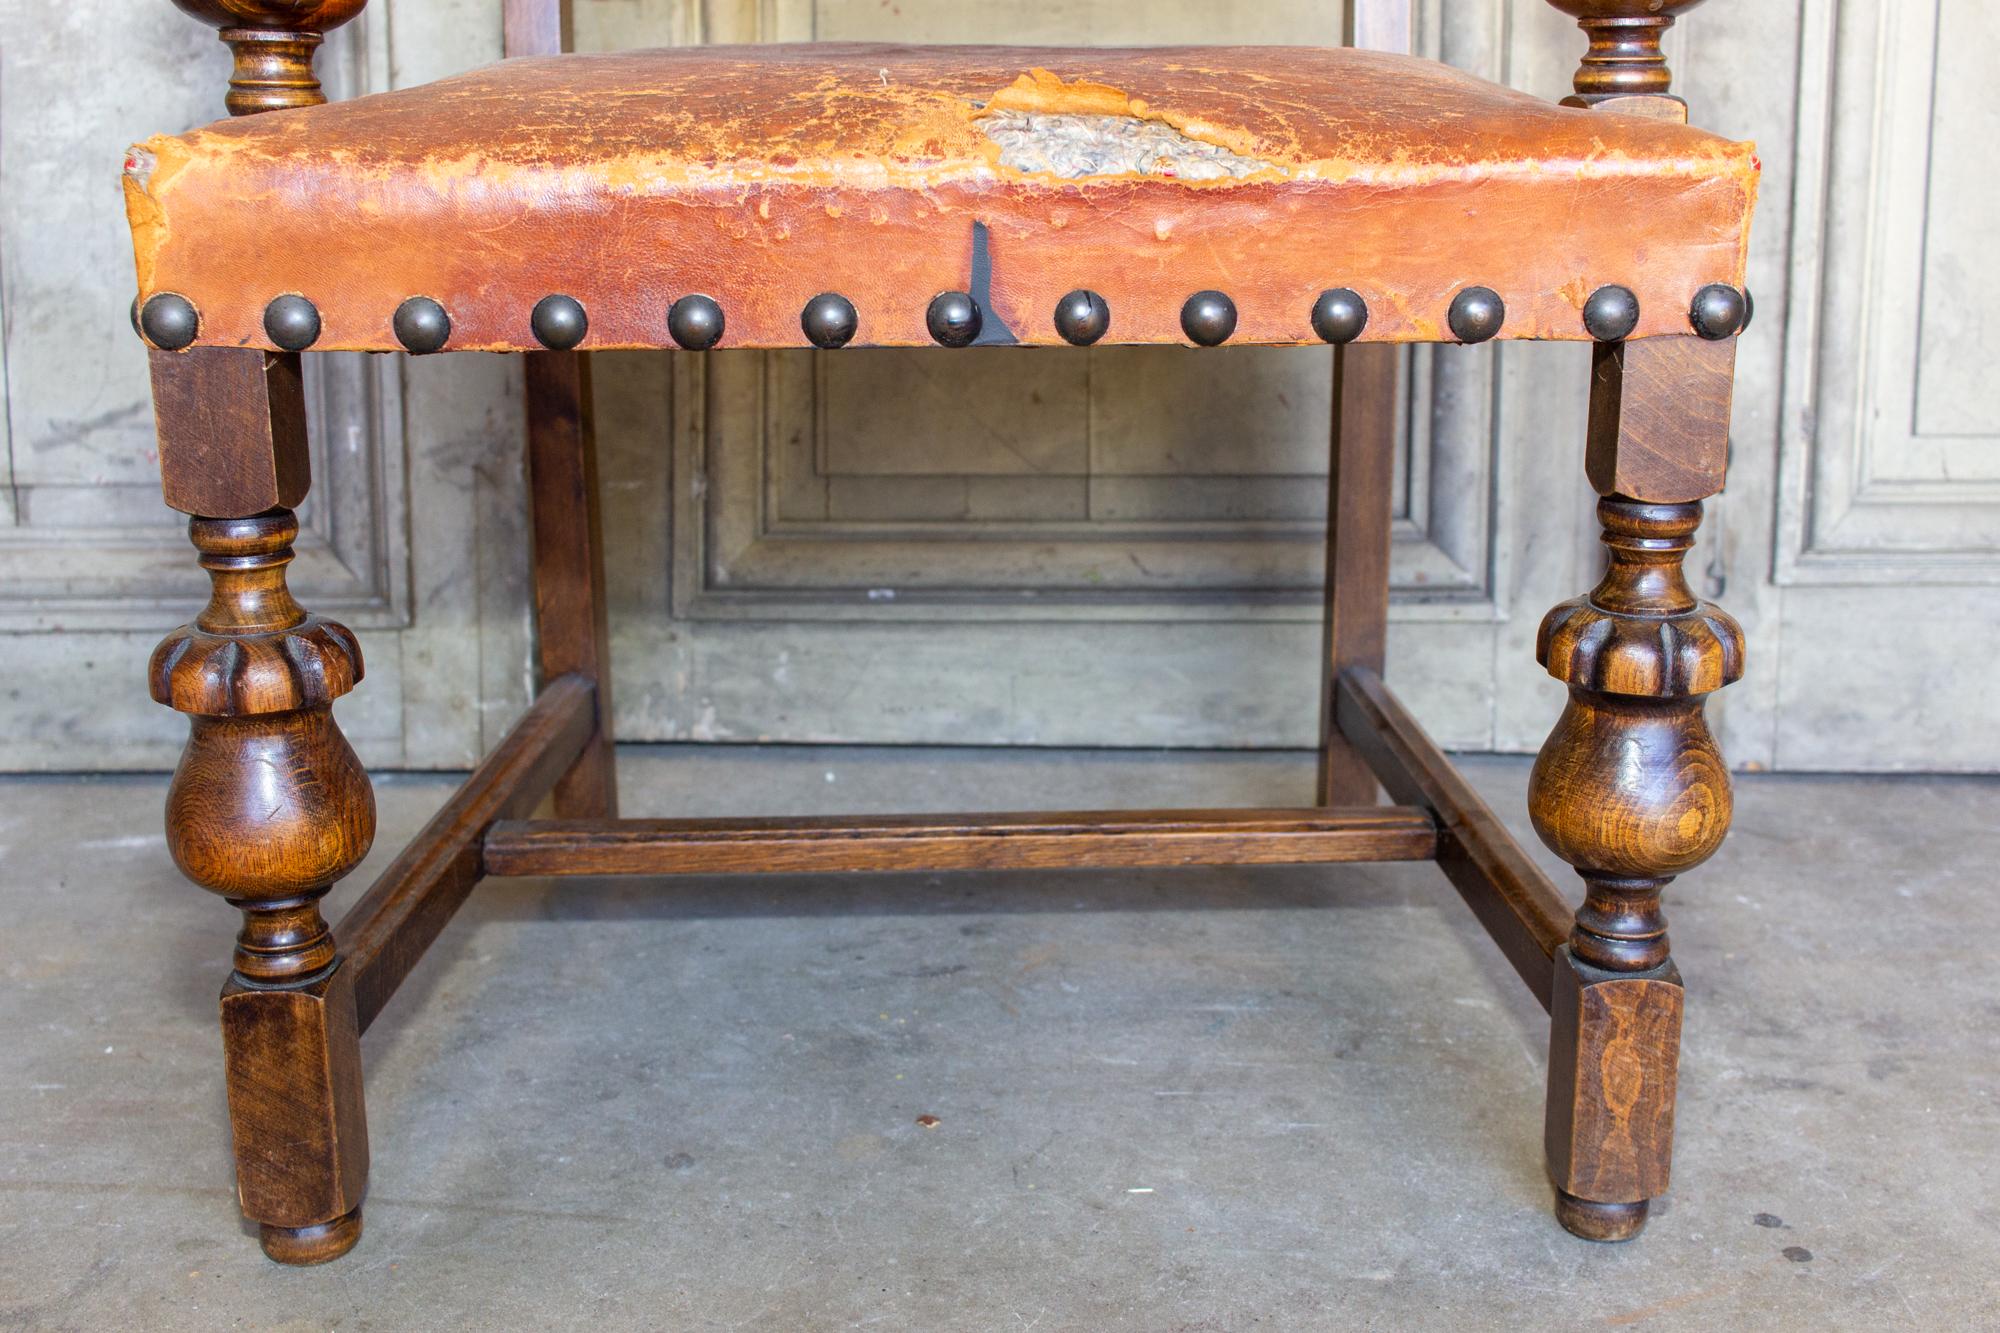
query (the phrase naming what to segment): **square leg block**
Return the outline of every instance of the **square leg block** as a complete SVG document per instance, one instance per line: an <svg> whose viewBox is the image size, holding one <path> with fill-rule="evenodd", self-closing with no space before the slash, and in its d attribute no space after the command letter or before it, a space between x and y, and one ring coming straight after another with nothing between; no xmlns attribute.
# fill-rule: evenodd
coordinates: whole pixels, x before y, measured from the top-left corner
<svg viewBox="0 0 2000 1333"><path fill-rule="evenodd" d="M330 972L296 989L251 988L232 976L220 997L228 1096L242 1211L267 1228L306 1229L337 1222L358 1210L366 1185L368 1153L352 969L338 964Z"/></svg>
<svg viewBox="0 0 2000 1333"><path fill-rule="evenodd" d="M1669 1181L1683 998L1683 984L1672 962L1644 973L1612 973L1578 962L1565 945L1555 960L1551 1010L1551 1047L1545 1145L1551 1180L1564 1193L1595 1203L1640 1203L1666 1191Z"/></svg>

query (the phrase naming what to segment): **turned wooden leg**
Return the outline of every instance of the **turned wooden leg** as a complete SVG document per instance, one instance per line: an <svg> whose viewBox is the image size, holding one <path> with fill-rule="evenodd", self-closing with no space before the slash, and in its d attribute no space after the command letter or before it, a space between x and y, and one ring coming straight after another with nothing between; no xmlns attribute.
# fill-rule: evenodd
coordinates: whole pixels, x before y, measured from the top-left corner
<svg viewBox="0 0 2000 1333"><path fill-rule="evenodd" d="M1668 949L1660 892L1673 877L1707 859L1721 843L1732 815L1729 775L1704 718L1704 697L1742 675L1742 632L1726 613L1693 597L1681 568L1702 513L1699 502L1647 503L1613 495L1600 500L1599 516L1612 559L1603 580L1589 596L1560 605L1542 622L1537 658L1570 688L1569 702L1535 763L1529 792L1533 823L1546 844L1580 872L1587 889L1567 945L1557 954L1552 992L1550 1078L1545 1143L1561 1223L1577 1236L1604 1241L1630 1239L1644 1226L1649 1201L1668 1187L1683 989Z"/></svg>
<svg viewBox="0 0 2000 1333"><path fill-rule="evenodd" d="M229 1105L243 1212L260 1224L264 1252L282 1262L307 1265L339 1257L359 1239L367 1157L355 998L318 900L366 855L376 819L369 779L332 717L331 704L362 678L362 658L348 630L305 613L285 585L298 523L289 509L275 508L248 518L192 518L189 532L213 583L212 599L193 624L171 633L152 656L152 697L190 716L190 738L168 792L166 819L169 850L184 874L241 909L243 922L221 1006Z"/></svg>

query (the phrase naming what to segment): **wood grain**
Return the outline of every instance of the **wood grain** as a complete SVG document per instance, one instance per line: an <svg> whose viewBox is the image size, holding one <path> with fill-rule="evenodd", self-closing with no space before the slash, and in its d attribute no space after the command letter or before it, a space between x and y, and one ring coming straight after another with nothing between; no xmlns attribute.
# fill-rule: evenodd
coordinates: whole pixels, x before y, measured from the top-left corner
<svg viewBox="0 0 2000 1333"><path fill-rule="evenodd" d="M1571 689L1563 713L1539 753L1530 779L1530 815L1543 842L1583 875L1587 893L1571 943L1581 960L1615 970L1642 971L1664 963L1669 953L1658 896L1667 879L1701 863L1719 847L1731 819L1732 799L1728 770L1704 718L1703 698L1739 677L1745 665L1741 630L1727 613L1694 597L1682 568L1702 513L1699 503L1649 505L1609 496L1597 505L1609 558L1604 576L1590 594L1552 609L1538 633L1538 659Z"/></svg>
<svg viewBox="0 0 2000 1333"><path fill-rule="evenodd" d="M566 676L547 683L529 709L451 798L348 912L338 927L348 965L353 970L358 1027L365 1031L483 874L480 841L492 821L525 816L551 791L561 774L570 768L592 734L595 712L592 685L580 677Z"/></svg>
<svg viewBox="0 0 2000 1333"><path fill-rule="evenodd" d="M1589 46L1572 80L1578 99L1589 105L1627 96L1668 95L1672 76L1661 50L1661 40L1680 14L1697 7L1704 0L1547 0L1556 9L1575 18L1589 37Z"/></svg>
<svg viewBox="0 0 2000 1333"><path fill-rule="evenodd" d="M1728 771L1704 717L1705 696L1739 678L1744 669L1743 636L1732 617L1693 595L1683 568L1702 514L1699 499L1722 485L1734 343L1673 339L1598 348L1591 414L1590 480L1605 494L1596 508L1610 560L1592 592L1552 609L1537 632L1537 659L1570 689L1568 699L1530 774L1529 814L1544 843L1582 876L1587 895L1554 968L1546 1148L1561 1225L1587 1239L1617 1242L1637 1235L1669 1178L1682 995L1660 902L1667 883L1713 854L1726 835L1733 808Z"/></svg>
<svg viewBox="0 0 2000 1333"><path fill-rule="evenodd" d="M302 374L298 356L252 349L195 347L181 352L149 351L163 497L170 507L188 514L219 518L251 516L276 507L292 508L303 501L310 484Z"/></svg>
<svg viewBox="0 0 2000 1333"><path fill-rule="evenodd" d="M593 733L576 762L555 785L554 804L558 817L616 817L617 799L610 691L610 644L594 437L591 428L588 359L576 352L539 352L524 354L527 418L527 470L532 529L533 580L540 678L545 681L575 674L594 685Z"/></svg>
<svg viewBox="0 0 2000 1333"><path fill-rule="evenodd" d="M1720 492L1725 481L1736 340L1709 341L1691 336L1600 344L1594 348L1585 473L1597 493L1655 502L1692 502Z"/></svg>
<svg viewBox="0 0 2000 1333"><path fill-rule="evenodd" d="M1343 672L1336 687L1342 730L1366 760L1392 799L1428 809L1438 828L1438 864L1544 1008L1550 1003L1551 957L1570 932L1572 914L1566 902L1498 819L1378 676L1359 668Z"/></svg>
<svg viewBox="0 0 2000 1333"><path fill-rule="evenodd" d="M188 528L213 589L197 620L169 635L154 654L149 674L154 698L190 715L189 741L167 791L166 838L170 854L189 879L225 898L243 914L230 977L220 1001L229 1105L243 1210L258 1224L266 1254L288 1263L316 1263L339 1256L358 1239L368 1157L351 978L317 905L324 894L368 853L375 829L375 811L369 778L332 717L331 704L363 676L359 647L344 628L307 614L286 586L298 524L290 510L276 509L249 517L192 519ZM175 430L187 424L171 415L186 398L174 396L163 409Z"/></svg>
<svg viewBox="0 0 2000 1333"><path fill-rule="evenodd" d="M298 359L231 348L153 356L168 500L203 516L193 530L217 589L200 618L163 644L152 673L155 694L191 715L190 743L169 804L170 844L190 875L243 908L244 926L222 1008L241 1197L273 1258L298 1264L338 1257L359 1237L368 1158L357 1040L482 876L882 871L1314 863L1436 858L1552 1016L1548 1157L1565 1226L1600 1239L1629 1236L1667 1180L1682 991L1667 950L1658 892L1673 874L1711 853L1728 821L1727 778L1700 716L1702 694L1741 673L1740 634L1686 591L1680 568L1701 499L1723 481L1733 344L1668 336L1596 351L1587 473L1602 492L1612 571L1595 592L1550 614L1538 650L1572 697L1536 768L1533 813L1544 838L1584 874L1589 896L1575 915L1383 683L1397 358L1380 346L1338 352L1318 808L808 819L615 820L606 613L586 361L572 353L530 353L526 373L541 692L527 714L345 918L335 936L318 913L319 897L366 852L373 830L372 793L329 708L362 674L352 635L303 611L284 586L296 504L308 486ZM181 0L183 7L230 28L239 68L229 104L238 112L323 101L310 67L321 30L356 13L363 0ZM1590 30L1593 45L1577 84L1584 100L1674 120L1657 35L1694 0L1556 0ZM502 0L508 56L552 54L568 47L568 3ZM1370 45L1407 43L1406 0L1355 0L1350 31ZM559 820L526 819L553 792ZM1369 806L1378 779L1402 806ZM1622 234L1607 228L1593 249L1614 250Z"/></svg>
<svg viewBox="0 0 2000 1333"><path fill-rule="evenodd" d="M757 873L809 873L1159 867L1420 860L1432 857L1437 841L1431 819L1420 810L1367 806L1353 809L1261 809L706 820L545 821L497 823L485 837L485 869L495 875L645 875Z"/></svg>
<svg viewBox="0 0 2000 1333"><path fill-rule="evenodd" d="M1551 1061L1545 1143L1548 1166L1556 1189L1576 1200L1602 1204L1639 1204L1665 1192L1669 1183L1683 998L1681 979L1671 963L1642 974L1608 972L1579 962L1566 950L1557 961L1551 1013ZM1631 1210L1613 1209L1613 1219Z"/></svg>
<svg viewBox="0 0 2000 1333"><path fill-rule="evenodd" d="M1391 555L1391 513L1397 404L1401 390L1402 352L1389 346L1348 346L1335 349L1334 427L1329 476L1329 515L1322 650L1321 737L1316 800L1325 805L1368 804L1377 798L1375 773L1341 733L1335 693L1341 671L1359 667L1379 675L1384 669Z"/></svg>
<svg viewBox="0 0 2000 1333"><path fill-rule="evenodd" d="M231 49L235 63L226 100L227 110L235 116L324 104L326 100L312 65L324 33L350 20L362 10L368 0L173 0L182 11L221 29L220 37Z"/></svg>
<svg viewBox="0 0 2000 1333"><path fill-rule="evenodd" d="M358 1240L368 1166L368 1146L351 968L338 967L297 986L275 990L231 979L220 998L225 1060L241 1207L246 1215L258 1221L267 1253L284 1263L314 1263L337 1257Z"/></svg>

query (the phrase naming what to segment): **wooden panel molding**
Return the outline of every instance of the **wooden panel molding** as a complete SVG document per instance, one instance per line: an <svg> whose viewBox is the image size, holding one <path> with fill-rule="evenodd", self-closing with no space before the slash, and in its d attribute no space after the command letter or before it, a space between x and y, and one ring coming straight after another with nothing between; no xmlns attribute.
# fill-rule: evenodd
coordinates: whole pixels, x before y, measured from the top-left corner
<svg viewBox="0 0 2000 1333"><path fill-rule="evenodd" d="M2000 584L2000 412L1989 377L1967 369L1988 343L1974 314L2000 297L1976 233L2000 201L1990 172L1980 170L1982 125L1976 106L1946 107L1940 99L1973 96L1946 75L1954 61L1973 84L2000 47L1984 8L1970 0L1844 0L1802 9L1791 291L1786 347L1775 579L1780 585Z"/></svg>
<svg viewBox="0 0 2000 1333"><path fill-rule="evenodd" d="M1199 355L1174 349L1113 348L1045 360L1034 350L953 364L940 352L793 352L681 360L673 367L675 399L695 406L675 414L674 614L688 618L953 619L1317 619L1325 526L1325 435L1330 414L1330 351L1237 349ZM1482 381L1491 375L1491 350L1419 349L1398 436L1394 575L1399 594L1445 618L1491 614L1493 449L1489 389L1434 408L1440 350ZM1246 379L1272 399L1307 399L1266 428L1272 439L1207 438L1205 428L1238 416ZM1152 404L1140 420L1107 427L1103 415L1166 379L1190 386L1187 403ZM1211 392L1220 407L1183 434L1176 430ZM1009 422L990 423L1011 401L1027 423L1016 438ZM973 400L989 422L959 420L954 409ZM1455 493L1436 504L1431 477L1449 477ZM908 385L903 403L882 405L890 384Z"/></svg>

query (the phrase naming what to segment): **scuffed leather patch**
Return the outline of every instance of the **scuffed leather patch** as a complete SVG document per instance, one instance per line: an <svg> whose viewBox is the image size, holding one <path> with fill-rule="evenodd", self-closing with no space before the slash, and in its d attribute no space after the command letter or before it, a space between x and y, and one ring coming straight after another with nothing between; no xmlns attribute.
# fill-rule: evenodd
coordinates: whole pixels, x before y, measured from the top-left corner
<svg viewBox="0 0 2000 1333"><path fill-rule="evenodd" d="M1271 164L1193 139L1163 122L1116 115L1074 115L1000 111L981 118L980 128L1001 146L1000 165L1022 172L1075 179L1097 176L1135 176L1200 181L1241 178L1271 169Z"/></svg>

